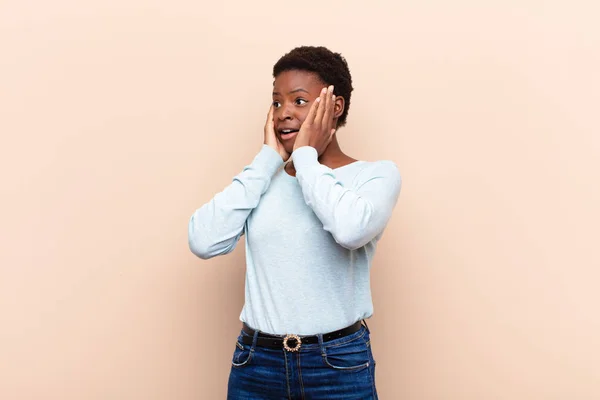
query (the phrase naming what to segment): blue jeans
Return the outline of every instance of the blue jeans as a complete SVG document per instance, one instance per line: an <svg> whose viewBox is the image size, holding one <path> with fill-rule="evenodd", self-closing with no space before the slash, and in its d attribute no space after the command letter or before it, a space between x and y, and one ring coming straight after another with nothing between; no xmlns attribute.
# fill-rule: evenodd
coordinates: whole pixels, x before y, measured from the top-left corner
<svg viewBox="0 0 600 400"><path fill-rule="evenodd" d="M242 344L241 337L250 335L242 331L238 338L234 352L228 385L228 400L246 400L279 399L293 400L326 399L360 400L377 399L375 380L375 363L372 352L368 328L363 325L357 332L338 339L324 342L319 334L319 343L311 344L302 344L298 352L290 352L280 348L261 347L256 345L258 330L254 335L252 345Z"/></svg>

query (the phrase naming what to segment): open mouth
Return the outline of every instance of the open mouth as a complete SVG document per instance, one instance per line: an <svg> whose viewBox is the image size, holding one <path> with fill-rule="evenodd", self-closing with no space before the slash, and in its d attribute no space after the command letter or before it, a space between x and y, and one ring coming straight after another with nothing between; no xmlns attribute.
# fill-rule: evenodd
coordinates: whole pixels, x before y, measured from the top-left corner
<svg viewBox="0 0 600 400"><path fill-rule="evenodd" d="M299 131L298 129L280 129L279 132L280 136L282 140L288 140L296 136Z"/></svg>

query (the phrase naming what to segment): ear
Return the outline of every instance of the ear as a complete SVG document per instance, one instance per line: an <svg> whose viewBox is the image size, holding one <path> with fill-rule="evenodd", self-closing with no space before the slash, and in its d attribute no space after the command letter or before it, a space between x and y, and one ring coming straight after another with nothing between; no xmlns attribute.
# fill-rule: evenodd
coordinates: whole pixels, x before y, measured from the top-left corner
<svg viewBox="0 0 600 400"><path fill-rule="evenodd" d="M345 100L344 98L340 96L336 96L336 98L334 106L334 113L333 118L337 120L343 113L343 112L345 108Z"/></svg>

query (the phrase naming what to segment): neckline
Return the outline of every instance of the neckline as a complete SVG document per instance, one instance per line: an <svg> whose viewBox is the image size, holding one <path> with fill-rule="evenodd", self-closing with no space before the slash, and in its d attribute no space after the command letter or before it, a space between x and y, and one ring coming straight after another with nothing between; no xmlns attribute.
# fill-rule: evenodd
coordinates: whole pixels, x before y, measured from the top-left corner
<svg viewBox="0 0 600 400"><path fill-rule="evenodd" d="M357 160L350 163L341 166L336 168L331 168L332 171L338 171L347 167L362 163L365 162L362 160ZM292 179L297 179L297 176L293 176L288 173L286 169L286 165L292 161L289 161L284 164L282 169L284 174L288 177Z"/></svg>

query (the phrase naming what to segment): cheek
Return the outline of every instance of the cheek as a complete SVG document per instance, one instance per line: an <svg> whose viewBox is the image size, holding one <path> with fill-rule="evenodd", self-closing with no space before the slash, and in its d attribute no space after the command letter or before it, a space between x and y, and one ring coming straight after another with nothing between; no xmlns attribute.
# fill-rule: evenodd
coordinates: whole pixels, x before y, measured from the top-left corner
<svg viewBox="0 0 600 400"><path fill-rule="evenodd" d="M301 124L304 122L308 115L310 107L305 107L298 113L297 117L298 119Z"/></svg>

